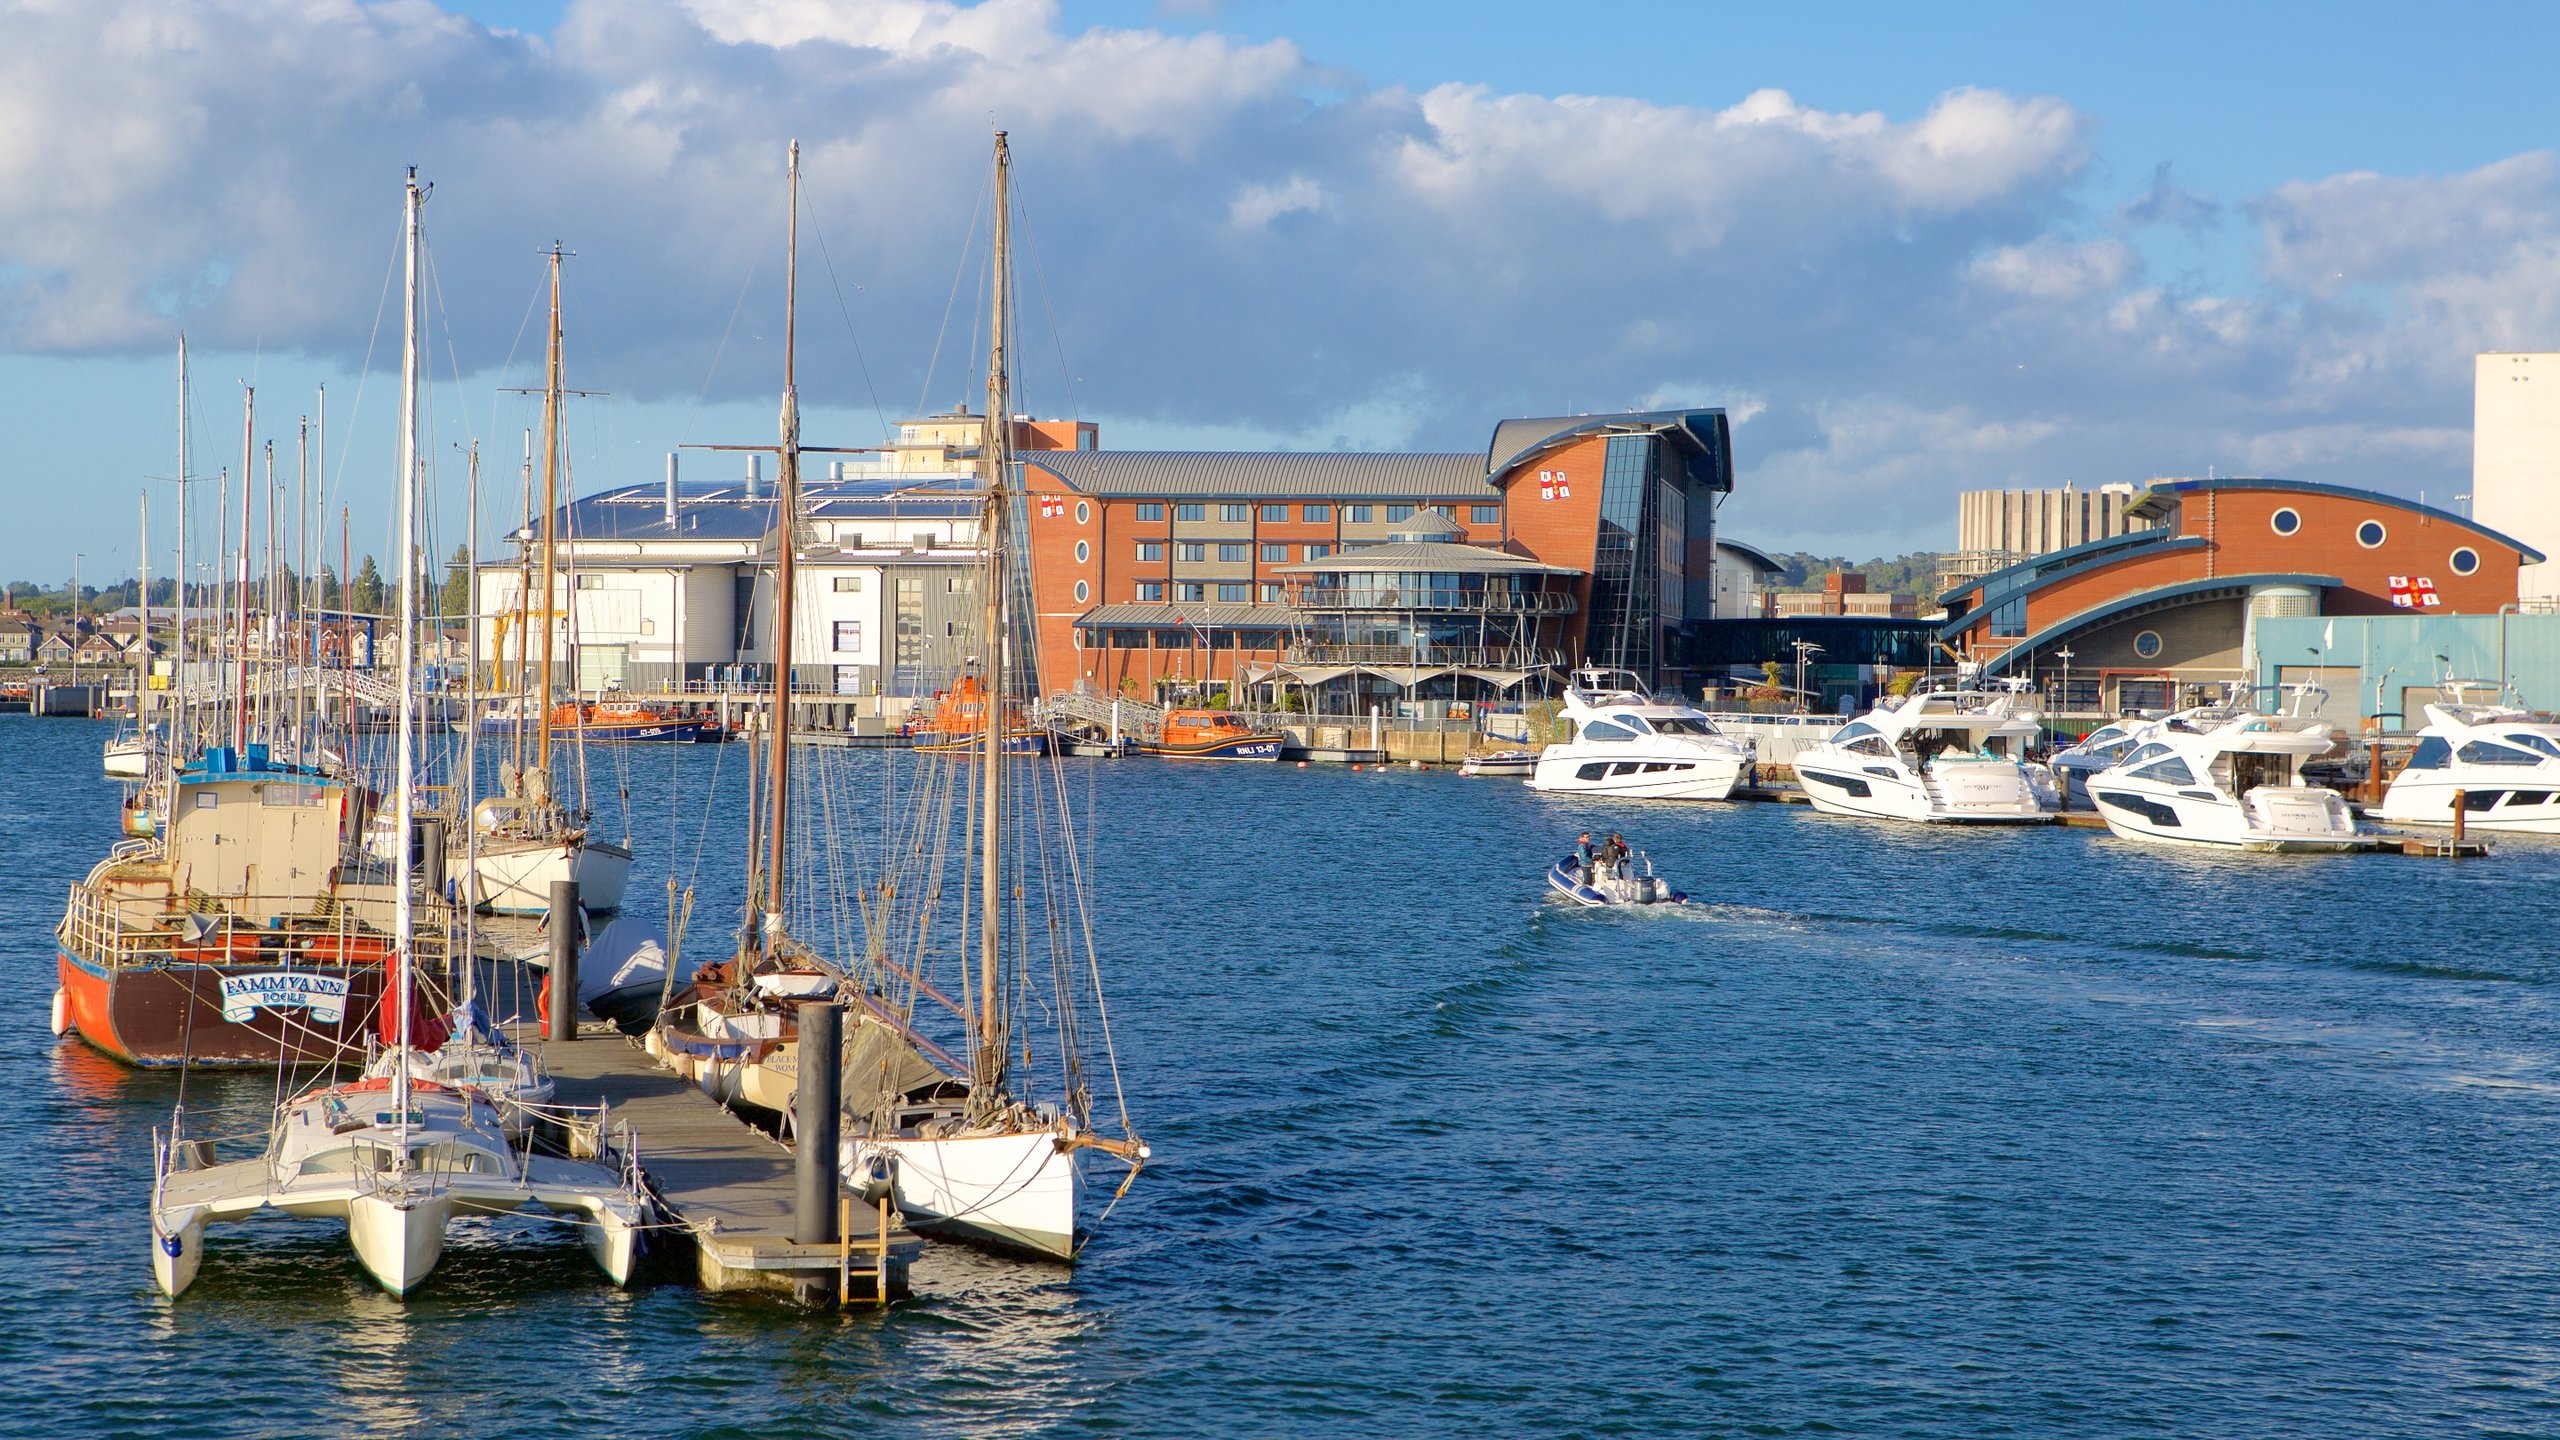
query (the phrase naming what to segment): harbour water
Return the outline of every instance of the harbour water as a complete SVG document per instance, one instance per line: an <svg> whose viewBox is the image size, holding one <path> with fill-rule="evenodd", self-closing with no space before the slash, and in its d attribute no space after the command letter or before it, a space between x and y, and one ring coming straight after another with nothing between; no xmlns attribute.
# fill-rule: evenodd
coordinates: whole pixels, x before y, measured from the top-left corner
<svg viewBox="0 0 2560 1440"><path fill-rule="evenodd" d="M0 1432L31 1435L1356 1435L1764 1433L1955 1436L2554 1434L2560 1421L2560 844L2502 837L2490 859L2186 857L2075 830L1947 831L1829 819L1797 806L1578 803L1442 773L1077 761L1101 842L1096 913L1129 1105L1158 1157L1072 1274L930 1249L909 1305L844 1315L702 1294L677 1276L615 1292L562 1234L469 1222L431 1282L405 1303L376 1293L326 1224L231 1227L182 1302L153 1291L145 1252L150 1130L180 1097L179 1077L127 1073L45 1029L63 888L115 839L113 789L94 778L101 725L0 718L0 975L0 1354L10 1357ZM684 815L680 871L703 854L694 944L722 928L735 893L733 816L745 767L709 746L602 762L641 835L635 910L663 905L666 816ZM1673 915L1567 912L1542 902L1541 872L1581 828L1622 830L1703 903ZM261 1115L272 1076L187 1079L189 1113Z"/></svg>

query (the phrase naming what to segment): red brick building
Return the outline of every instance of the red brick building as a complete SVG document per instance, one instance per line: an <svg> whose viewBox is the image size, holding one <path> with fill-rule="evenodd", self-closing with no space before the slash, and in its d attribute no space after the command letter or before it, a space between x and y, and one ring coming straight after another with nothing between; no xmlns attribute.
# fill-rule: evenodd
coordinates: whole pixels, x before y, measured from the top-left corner
<svg viewBox="0 0 2560 1440"><path fill-rule="evenodd" d="M1250 453L1059 450L1022 456L1043 689L1152 694L1171 687L1266 682L1319 647L1344 643L1328 619L1291 602L1310 574L1291 568L1388 543L1432 509L1446 518L1427 540L1497 552L1537 564L1459 569L1519 572L1500 583L1529 589L1526 573L1569 572L1570 607L1560 607L1539 581L1537 646L1568 666L1590 655L1663 680L1664 631L1711 611L1715 506L1733 485L1729 433L1720 409L1503 421L1485 453ZM1479 580L1471 598L1403 605L1407 670L1460 665L1451 615L1486 612Z"/></svg>
<svg viewBox="0 0 2560 1440"><path fill-rule="evenodd" d="M2269 616L2492 613L2517 601L2519 568L2545 557L2520 542L2452 513L2384 494L2291 480L2235 479L2156 481L2127 508L2129 520L2151 527L2046 554L1964 583L1941 597L1950 612L1940 637L1949 650L1994 672L2032 675L2057 698L2056 713L2091 715L2164 705L2182 682L2237 680L2257 675L2253 621Z"/></svg>

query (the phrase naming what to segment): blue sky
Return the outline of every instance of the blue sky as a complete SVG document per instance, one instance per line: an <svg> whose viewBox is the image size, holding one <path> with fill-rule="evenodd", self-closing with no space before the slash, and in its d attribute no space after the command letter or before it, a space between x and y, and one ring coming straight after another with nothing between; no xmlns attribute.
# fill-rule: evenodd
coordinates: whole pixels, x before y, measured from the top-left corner
<svg viewBox="0 0 2560 1440"><path fill-rule="evenodd" d="M0 576L131 573L135 492L174 467L173 331L196 337L197 471L237 461L239 379L254 376L290 465L290 419L327 383L336 439L326 504L349 508L358 552L384 550L391 348L375 330L404 163L436 180L438 548L459 539L460 444L513 456L531 355L519 334L547 241L571 242L572 379L615 395L579 419L583 482L649 480L680 441L761 439L770 428L780 139L809 142L811 215L828 242L803 311L813 437L863 443L889 416L959 397L973 341L941 313L966 276L989 120L1013 129L1033 251L1027 404L1100 421L1106 446L1474 448L1504 415L1710 402L1736 414L1740 483L1725 523L1761 544L1863 554L1951 544L1956 490L2204 471L2279 473L2444 497L2465 488L2472 351L2560 347L2560 170L2549 153L2560 9L2327 5L1969 6L1037 1L595 0L382 5L108 0L0 17L0 487L20 523L0 532ZM491 460L492 511L515 506L511 460Z"/></svg>

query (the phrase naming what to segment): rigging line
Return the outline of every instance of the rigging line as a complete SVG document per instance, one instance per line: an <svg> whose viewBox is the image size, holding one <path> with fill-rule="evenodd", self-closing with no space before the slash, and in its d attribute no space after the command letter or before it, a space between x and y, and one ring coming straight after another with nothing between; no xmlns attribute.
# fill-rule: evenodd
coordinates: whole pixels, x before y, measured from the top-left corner
<svg viewBox="0 0 2560 1440"><path fill-rule="evenodd" d="M693 404L686 413L685 423L677 438L679 447L689 440L725 356L726 348L734 333L745 302L760 271L761 255L751 259L732 311Z"/></svg>
<svg viewBox="0 0 2560 1440"><path fill-rule="evenodd" d="M1080 403L1063 345L1063 333L1058 324L1051 295L1047 287L1038 244L1028 213L1029 207L1022 187L1017 183L1014 187L1014 206L1025 243L1029 248L1044 315L1048 320L1060 367L1060 375L1069 397L1069 417L1081 421Z"/></svg>
<svg viewBox="0 0 2560 1440"><path fill-rule="evenodd" d="M437 317L443 327L443 337L448 354L448 366L453 378L457 407L465 429L464 440L475 441L482 437L468 414L467 394L453 341L453 327L442 290L433 248L422 237L421 246L426 264L428 294L432 297ZM491 421L494 423L494 399Z"/></svg>
<svg viewBox="0 0 2560 1440"><path fill-rule="evenodd" d="M884 441L895 438L874 382L845 298L843 287L834 270L822 227L817 217L815 204L804 206L836 299L868 393L871 399Z"/></svg>
<svg viewBox="0 0 2560 1440"><path fill-rule="evenodd" d="M993 181L991 176L982 188L962 246L945 312L929 360L917 413L921 415L934 413L930 408L930 395L963 278L976 268L971 261L980 218L986 214L991 200Z"/></svg>
<svg viewBox="0 0 2560 1440"><path fill-rule="evenodd" d="M357 385L353 407L345 426L352 432L361 418L363 400L369 381L393 278L403 267L406 243L405 220L397 230L398 240L392 259L386 264L383 284ZM342 445L339 470L335 481L330 480L326 454L321 455L319 468L322 481L322 502L324 511L344 494L345 467L354 447L351 441ZM351 583L352 577L346 577L341 584Z"/></svg>

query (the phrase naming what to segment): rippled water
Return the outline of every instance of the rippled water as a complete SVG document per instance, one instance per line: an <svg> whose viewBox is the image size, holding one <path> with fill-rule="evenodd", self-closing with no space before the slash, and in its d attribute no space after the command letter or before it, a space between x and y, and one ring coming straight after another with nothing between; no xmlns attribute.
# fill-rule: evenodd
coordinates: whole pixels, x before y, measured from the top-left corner
<svg viewBox="0 0 2560 1440"><path fill-rule="evenodd" d="M62 889L115 837L112 789L93 776L98 727L12 718L0 722L0 846L15 868L0 915L0 1354L10 1358L0 1430L31 1434L1119 1434L1836 1433L1951 1436L2560 1433L2555 1141L2560 1124L2560 845L2505 839L2489 860L2177 857L2082 831L1928 832L1816 816L1799 807L1566 803L1451 775L1114 762L1086 771L1106 844L1098 896L1130 1106L1160 1156L1073 1274L930 1250L911 1305L848 1316L707 1296L674 1279L614 1292L560 1235L468 1226L431 1283L405 1304L374 1293L328 1224L218 1230L200 1283L175 1305L150 1286L145 1225L149 1127L166 1120L179 1081L124 1072L44 1030ZM1567 913L1540 903L1541 868L1584 826L1622 828L1704 903L1676 916ZM662 888L669 847L690 872L700 810L724 811L740 767L704 749L617 767L644 849L634 896ZM257 1113L269 1078L196 1078L189 1106ZM694 815L681 847L651 840L669 810Z"/></svg>

